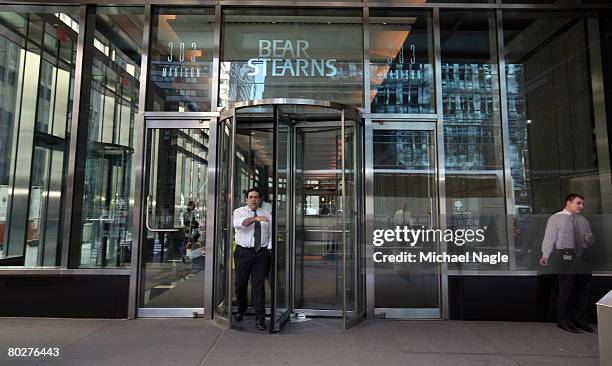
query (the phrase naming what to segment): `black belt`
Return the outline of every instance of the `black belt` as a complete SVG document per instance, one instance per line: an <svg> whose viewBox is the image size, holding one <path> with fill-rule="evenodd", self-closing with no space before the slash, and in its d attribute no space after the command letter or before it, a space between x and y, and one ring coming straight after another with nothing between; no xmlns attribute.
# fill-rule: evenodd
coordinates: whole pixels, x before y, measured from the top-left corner
<svg viewBox="0 0 612 366"><path fill-rule="evenodd" d="M568 253L575 253L575 249L571 248L555 248L556 251Z"/></svg>
<svg viewBox="0 0 612 366"><path fill-rule="evenodd" d="M240 245L238 245L236 246L242 249L247 250L254 251L254 247L244 247ZM268 249L267 246L264 246L260 247L260 250L265 250L263 249L267 250Z"/></svg>

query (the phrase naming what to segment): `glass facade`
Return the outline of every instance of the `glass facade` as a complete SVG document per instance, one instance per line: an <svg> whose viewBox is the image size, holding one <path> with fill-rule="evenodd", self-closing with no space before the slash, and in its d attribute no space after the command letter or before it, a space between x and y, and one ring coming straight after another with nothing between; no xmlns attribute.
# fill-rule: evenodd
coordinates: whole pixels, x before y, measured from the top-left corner
<svg viewBox="0 0 612 366"><path fill-rule="evenodd" d="M445 156L447 221L449 228L456 230L484 229L486 239L475 248L488 252L502 251L507 254L508 250L505 223L506 215L505 208L501 118L498 62L497 58L495 14L491 12L444 11L440 13L441 39L446 40L441 45L443 114L444 126L444 152ZM475 247L450 245L449 250L460 254ZM480 268L479 263L470 263L471 267ZM499 267L508 269L507 264L500 263Z"/></svg>
<svg viewBox="0 0 612 366"><path fill-rule="evenodd" d="M62 246L62 229L63 189L66 173L66 159L73 98L78 27L78 8L62 7L43 11L37 8L21 7L12 11L5 9L0 12L0 162L0 265L34 267L59 265Z"/></svg>
<svg viewBox="0 0 612 366"><path fill-rule="evenodd" d="M606 188L601 186L602 180L597 141L597 128L593 114L592 81L588 75L594 61L589 39L589 21L584 15L571 12L504 12L504 49L508 51L506 55L506 69L509 142L509 162L512 180L513 222L513 237L516 243L517 268L536 269L539 255L538 238L542 237L545 219L560 209L560 204L568 191L581 192L587 203L584 213L588 218L596 236L600 238L605 237L603 214L608 211L604 200ZM599 246L595 253L590 253L595 263L602 267L611 250L604 246Z"/></svg>
<svg viewBox="0 0 612 366"><path fill-rule="evenodd" d="M156 111L172 111L176 112L211 111L211 97L213 85L212 69L214 42L214 9L210 8L195 9L191 8L155 8L153 19L151 48L150 75L147 110Z"/></svg>
<svg viewBox="0 0 612 366"><path fill-rule="evenodd" d="M231 102L275 98L297 98L327 100L357 106L363 105L363 39L361 11L350 9L266 9L226 9L223 15L223 40L219 86L219 106L225 106Z"/></svg>
<svg viewBox="0 0 612 366"><path fill-rule="evenodd" d="M376 113L435 113L435 104L433 58L432 14L428 11L373 10L370 15L369 57L370 63L370 94L371 112Z"/></svg>
<svg viewBox="0 0 612 366"><path fill-rule="evenodd" d="M142 54L143 8L123 8L101 7L96 10L94 36L86 40L89 47L93 46L92 67L87 71L91 78L90 107L87 124L81 128L87 128L85 172L83 186L80 251L72 250L71 266L82 268L93 267L121 267L130 261L132 238L131 223L133 212L130 202L134 182L132 178L135 122L139 104L140 59Z"/></svg>
<svg viewBox="0 0 612 366"><path fill-rule="evenodd" d="M446 301L441 279L461 275L538 275L544 225L549 216L562 208L564 196L576 191L586 197L585 212L599 244L589 253L596 271L612 271L609 222L612 209L609 131L612 89L609 14L594 7L577 11L585 1L540 1L522 9L519 1L449 1L363 2L355 1L332 2L329 7L292 4L190 6L6 6L0 13L0 267L45 267L137 276L136 303L142 308L197 308L209 300L217 314L227 318L231 307L226 298L232 274L228 215L243 202L245 189L256 185L284 218L278 222L286 262L279 261L284 279L275 302L280 316L290 307L352 312L359 307L362 286L374 293L369 305L390 317L402 317L404 309L417 309L438 318ZM377 263L359 250L372 247L372 231L399 227L461 231L483 230L483 240L466 245L430 239L410 250L444 249L457 256L471 251L509 256L507 262L412 266ZM270 110L258 107L240 109L240 114L224 115L234 107L271 99ZM400 255L405 245L392 241L382 246L386 254ZM190 284L201 292L194 296L172 297ZM345 116L343 107L359 110L362 119ZM316 102L300 110L287 99ZM185 230L187 215L198 222L197 230ZM336 113L331 117L321 110L318 101ZM358 243L343 253L341 242ZM275 148L288 151L279 161ZM355 264L362 258L368 274ZM321 279L321 284L308 281L309 276Z"/></svg>

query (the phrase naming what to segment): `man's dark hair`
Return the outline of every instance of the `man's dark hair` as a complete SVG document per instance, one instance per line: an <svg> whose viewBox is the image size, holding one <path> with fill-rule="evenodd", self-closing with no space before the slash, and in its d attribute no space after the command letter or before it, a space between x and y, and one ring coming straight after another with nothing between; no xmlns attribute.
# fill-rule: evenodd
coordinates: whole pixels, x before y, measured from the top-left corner
<svg viewBox="0 0 612 366"><path fill-rule="evenodd" d="M568 202L572 202L575 198L579 198L583 200L583 201L585 200L583 196L579 194L575 193L570 193L566 198L564 202L566 203Z"/></svg>
<svg viewBox="0 0 612 366"><path fill-rule="evenodd" d="M252 192L257 192L259 196L259 198L262 198L262 195L259 189L255 187L251 188L246 192L246 197L248 198L249 193Z"/></svg>

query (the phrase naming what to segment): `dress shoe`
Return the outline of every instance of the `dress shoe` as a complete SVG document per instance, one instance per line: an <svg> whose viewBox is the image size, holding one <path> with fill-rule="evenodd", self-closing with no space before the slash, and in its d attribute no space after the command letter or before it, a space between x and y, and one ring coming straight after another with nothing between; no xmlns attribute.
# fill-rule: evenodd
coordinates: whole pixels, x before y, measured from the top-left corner
<svg viewBox="0 0 612 366"><path fill-rule="evenodd" d="M567 323L558 323L558 327L566 331L573 333L580 333L582 332L571 324Z"/></svg>
<svg viewBox="0 0 612 366"><path fill-rule="evenodd" d="M267 329L265 327L265 321L257 321L256 324L256 328L259 330L263 330Z"/></svg>
<svg viewBox="0 0 612 366"><path fill-rule="evenodd" d="M237 323L238 322L242 321L243 317L243 314L241 313L236 313L234 317L234 319Z"/></svg>
<svg viewBox="0 0 612 366"><path fill-rule="evenodd" d="M587 323L575 322L574 325L574 327L579 329L580 330L590 333L593 333L594 331Z"/></svg>

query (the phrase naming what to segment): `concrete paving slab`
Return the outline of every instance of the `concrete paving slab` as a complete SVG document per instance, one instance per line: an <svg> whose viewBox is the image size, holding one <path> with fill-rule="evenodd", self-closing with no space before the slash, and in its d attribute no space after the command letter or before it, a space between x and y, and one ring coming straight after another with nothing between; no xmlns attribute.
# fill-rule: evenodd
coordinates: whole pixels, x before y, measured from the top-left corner
<svg viewBox="0 0 612 366"><path fill-rule="evenodd" d="M360 349L367 349L379 351L386 350L406 352L430 352L453 353L496 353L496 349L482 336L462 322L456 321L408 321L386 320L373 320L361 324L360 326L349 331L356 333Z"/></svg>
<svg viewBox="0 0 612 366"><path fill-rule="evenodd" d="M24 318L0 318L0 365L7 365L15 363L21 365L33 365L40 361L42 358L26 357L8 357L8 347L30 347L34 348L51 347L56 347L63 349L84 338L96 331L117 321L111 320L87 319L68 319Z"/></svg>
<svg viewBox="0 0 612 366"><path fill-rule="evenodd" d="M373 365L398 366L421 366L425 365L446 366L477 366L482 365L517 366L518 364L509 358L501 355L487 354L482 355L448 354L409 353L393 352L339 352L304 350L277 350L272 352L267 350L240 350L228 354L214 350L212 354L206 361L205 366L220 366L231 365L252 366L268 365L289 366L297 365L302 366L369 366Z"/></svg>
<svg viewBox="0 0 612 366"><path fill-rule="evenodd" d="M223 331L212 322L199 319L139 319L133 320L117 321L106 327L102 328L76 343L62 350L62 356L57 359L43 361L39 365L118 365L142 366L159 365L198 365Z"/></svg>
<svg viewBox="0 0 612 366"><path fill-rule="evenodd" d="M538 323L473 322L451 321L409 321L369 320L345 332L324 320L290 324L286 331L272 335L252 328L253 324L244 322L241 330L223 330L210 320L192 319L87 320L81 319L0 319L0 345L4 346L19 342L29 342L29 344L54 345L61 347L61 358L2 359L7 349L0 349L0 365L40 366L52 365L135 366L177 365L196 366L225 365L374 365L416 365L420 366L495 365L509 366L532 365L598 365L597 338L592 334L572 334L561 331L554 324Z"/></svg>
<svg viewBox="0 0 612 366"><path fill-rule="evenodd" d="M516 361L522 366L598 366L600 365L598 357L577 357L565 356L561 357L543 356L511 356Z"/></svg>
<svg viewBox="0 0 612 366"><path fill-rule="evenodd" d="M580 356L599 356L598 345L596 333L570 333L557 327L555 323L531 323L509 322L470 322L464 324L475 332L481 334L483 338L488 340L494 347L507 354L528 355L540 355L563 356L567 355Z"/></svg>

